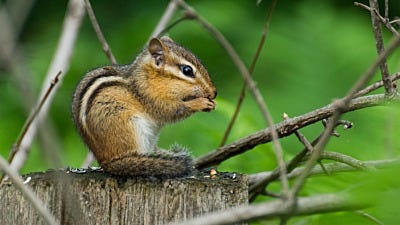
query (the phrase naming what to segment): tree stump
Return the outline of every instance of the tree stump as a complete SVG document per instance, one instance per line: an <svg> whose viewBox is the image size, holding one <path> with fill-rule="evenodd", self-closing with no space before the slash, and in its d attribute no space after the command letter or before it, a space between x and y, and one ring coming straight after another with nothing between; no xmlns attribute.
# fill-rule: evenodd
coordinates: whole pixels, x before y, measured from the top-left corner
<svg viewBox="0 0 400 225"><path fill-rule="evenodd" d="M151 225L158 224L166 224L172 222L181 221L207 213L247 204L248 198L247 177L242 175L223 173L211 176L200 172L194 176L186 178L172 179L140 178L124 178L112 176L101 172L89 171L82 173L76 173L69 170L58 170L25 175L24 179L32 177L28 184L55 216L61 224L147 224ZM0 224L14 224L18 225L27 224L46 224L42 218L8 179L0 187Z"/></svg>

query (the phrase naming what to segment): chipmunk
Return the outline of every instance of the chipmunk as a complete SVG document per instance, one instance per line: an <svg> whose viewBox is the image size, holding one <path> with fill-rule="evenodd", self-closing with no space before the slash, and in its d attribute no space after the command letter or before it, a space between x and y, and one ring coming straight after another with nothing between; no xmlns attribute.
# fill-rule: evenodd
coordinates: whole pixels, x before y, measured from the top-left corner
<svg viewBox="0 0 400 225"><path fill-rule="evenodd" d="M215 109L216 104L214 100L217 94L216 90L205 67L193 53L176 43L170 37L152 38L131 64L107 66L88 72L77 86L73 98L72 109L73 119L78 131L88 147L93 153L103 170L109 173L122 176L156 176L176 177L189 175L193 169L192 157L185 151L176 148L171 151L159 149L156 145L161 128L166 124L173 123L186 118L192 114L201 111L208 112Z"/></svg>

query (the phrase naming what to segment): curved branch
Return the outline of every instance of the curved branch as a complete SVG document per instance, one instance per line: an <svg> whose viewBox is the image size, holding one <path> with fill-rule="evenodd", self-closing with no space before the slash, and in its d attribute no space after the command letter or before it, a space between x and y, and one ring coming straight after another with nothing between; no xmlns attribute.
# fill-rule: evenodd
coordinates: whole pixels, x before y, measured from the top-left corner
<svg viewBox="0 0 400 225"><path fill-rule="evenodd" d="M117 65L118 64L116 59L112 52L112 51L108 44L102 31L95 15L93 9L89 0L84 0L86 9L93 28L98 38L98 39L102 46L102 48L104 52L109 60L113 65Z"/></svg>
<svg viewBox="0 0 400 225"><path fill-rule="evenodd" d="M337 152L335 152L325 151L321 153L320 158L321 159L327 159L336 161L353 167L358 169L363 170L368 169L368 167L361 161L350 156Z"/></svg>

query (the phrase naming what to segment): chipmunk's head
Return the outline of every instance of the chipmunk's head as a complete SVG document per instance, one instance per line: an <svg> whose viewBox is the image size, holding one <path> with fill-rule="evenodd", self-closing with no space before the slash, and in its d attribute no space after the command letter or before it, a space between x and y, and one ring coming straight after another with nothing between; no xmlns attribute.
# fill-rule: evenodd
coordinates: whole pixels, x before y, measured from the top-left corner
<svg viewBox="0 0 400 225"><path fill-rule="evenodd" d="M176 43L168 37L156 38L151 39L146 49L144 50L141 65L144 65L142 74L146 79L151 81L146 84L152 90L157 90L158 94L153 96L160 101L165 101L166 105L176 103L177 109L181 112L188 111L182 114L182 118L187 116L196 111L210 111L215 108L215 104L214 100L217 94L216 89L205 67L193 53Z"/></svg>

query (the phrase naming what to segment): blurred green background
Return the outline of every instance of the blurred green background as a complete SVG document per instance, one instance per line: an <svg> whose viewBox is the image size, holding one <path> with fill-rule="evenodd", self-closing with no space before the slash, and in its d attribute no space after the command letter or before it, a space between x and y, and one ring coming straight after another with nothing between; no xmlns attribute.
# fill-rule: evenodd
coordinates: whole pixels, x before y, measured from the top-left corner
<svg viewBox="0 0 400 225"><path fill-rule="evenodd" d="M363 9L354 6L352 1L322 1L312 0L300 1L280 0L273 15L265 46L255 68L254 77L276 122L281 121L284 112L294 117L326 105L336 98L342 97L376 57L376 52L369 13ZM243 82L240 75L226 53L210 35L194 21L185 21L169 31L168 35L194 52L207 67L218 89L217 110L210 113L199 113L180 123L165 128L161 134L159 146L167 148L175 142L189 147L195 156L200 156L217 148L232 114ZM71 96L75 86L86 71L109 63L87 18L85 18L75 47L70 69L66 75L54 100L48 119L53 129L43 135L51 135L56 145L47 151L60 151L62 166L79 167L88 152L74 128L71 118ZM341 152L362 160L373 160L399 157L400 151L400 105L387 105L349 113L342 117L355 123L354 128L344 131L340 128L341 138L332 138L326 150ZM120 64L130 63L143 46L163 13L169 1L92 1L93 7L106 38ZM204 17L221 31L233 45L246 64L250 64L259 42L270 1L263 1L258 7L255 1L207 0L188 2ZM24 77L33 84L34 92L38 93L56 48L67 3L66 1L43 1L37 0L19 37L19 46L24 54L26 64L31 76ZM365 193L373 192L382 204L369 211L389 225L399 221L395 205L400 198L398 168L370 174L342 174L309 179L301 195L343 191L365 185ZM0 69L0 154L4 157L8 156L10 148L17 138L28 113L21 104L25 97L17 88L12 74L3 65ZM276 168L275 157L270 144L265 144L221 164L219 170L253 173ZM229 138L228 143L267 127L251 95L247 93L243 108ZM292 224L335 224L338 220L343 224L375 224L356 213L337 213L324 216L308 217L292 220ZM42 171L54 166L53 161L40 141L35 141L22 172ZM303 148L295 136L281 139L285 160L289 159ZM324 128L318 123L300 130L309 140L313 140ZM389 58L390 73L400 71L400 50ZM400 8L397 1L390 1L390 16L400 15ZM391 34L383 29L386 43L390 40ZM280 185L273 185L271 190L278 190ZM376 74L373 81L380 80L380 75ZM178 19L180 13L173 18Z"/></svg>

